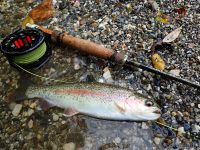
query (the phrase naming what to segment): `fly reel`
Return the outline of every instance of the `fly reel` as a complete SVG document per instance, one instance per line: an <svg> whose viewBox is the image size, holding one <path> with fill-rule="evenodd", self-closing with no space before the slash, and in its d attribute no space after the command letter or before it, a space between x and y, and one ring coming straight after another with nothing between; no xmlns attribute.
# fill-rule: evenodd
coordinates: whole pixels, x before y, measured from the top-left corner
<svg viewBox="0 0 200 150"><path fill-rule="evenodd" d="M7 58L11 66L16 67L17 67L16 64L24 68L28 69L37 68L41 67L44 63L48 61L52 53L51 49L47 41L47 37L43 34L43 32L37 29L29 28L25 28L27 29L20 29L9 35L2 41L1 46L1 50L3 53Z"/></svg>

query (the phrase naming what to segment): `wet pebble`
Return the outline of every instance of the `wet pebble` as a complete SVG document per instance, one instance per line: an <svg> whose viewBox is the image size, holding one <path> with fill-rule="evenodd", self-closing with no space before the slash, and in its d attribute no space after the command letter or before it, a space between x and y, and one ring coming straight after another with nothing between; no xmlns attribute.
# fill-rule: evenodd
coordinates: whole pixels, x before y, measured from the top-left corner
<svg viewBox="0 0 200 150"><path fill-rule="evenodd" d="M74 57L73 59L74 67L75 70L79 70L81 67L81 62L79 58L78 57Z"/></svg>
<svg viewBox="0 0 200 150"><path fill-rule="evenodd" d="M53 113L53 121L58 121L59 120L59 116L57 114Z"/></svg>
<svg viewBox="0 0 200 150"><path fill-rule="evenodd" d="M71 143L67 143L63 145L63 150L75 150L76 146L75 143L69 142Z"/></svg>
<svg viewBox="0 0 200 150"><path fill-rule="evenodd" d="M190 125L188 123L184 123L183 126L184 126L184 130L187 131L190 129Z"/></svg>
<svg viewBox="0 0 200 150"><path fill-rule="evenodd" d="M34 112L34 110L29 108L27 114L29 116L31 116Z"/></svg>
<svg viewBox="0 0 200 150"><path fill-rule="evenodd" d="M15 116L18 116L22 108L22 105L20 104L16 104L14 107L13 112L12 110L12 114Z"/></svg>
<svg viewBox="0 0 200 150"><path fill-rule="evenodd" d="M116 137L113 142L119 144L121 141L120 137Z"/></svg>
<svg viewBox="0 0 200 150"><path fill-rule="evenodd" d="M184 127L180 127L176 130L178 130L178 135L181 136L185 133Z"/></svg>
<svg viewBox="0 0 200 150"><path fill-rule="evenodd" d="M17 103L13 102L9 104L10 111L11 110L13 110L15 108L16 104Z"/></svg>
<svg viewBox="0 0 200 150"><path fill-rule="evenodd" d="M180 70L178 69L173 69L175 70L171 70L168 72L176 76L180 76Z"/></svg>
<svg viewBox="0 0 200 150"><path fill-rule="evenodd" d="M172 116L176 116L178 114L176 112L172 112L171 114Z"/></svg>
<svg viewBox="0 0 200 150"><path fill-rule="evenodd" d="M28 123L28 127L31 128L33 127L33 120L30 120Z"/></svg>
<svg viewBox="0 0 200 150"><path fill-rule="evenodd" d="M29 107L33 109L35 109L37 107L37 103L36 102L32 102L34 103L31 103Z"/></svg>
<svg viewBox="0 0 200 150"><path fill-rule="evenodd" d="M27 136L26 135L25 139L29 140L33 138L33 133L31 132L29 132Z"/></svg>
<svg viewBox="0 0 200 150"><path fill-rule="evenodd" d="M155 137L154 140L155 144L158 145L161 143L161 138L157 137Z"/></svg>
<svg viewBox="0 0 200 150"><path fill-rule="evenodd" d="M142 122L142 124L141 128L144 129L148 129L149 128L147 124L148 123Z"/></svg>
<svg viewBox="0 0 200 150"><path fill-rule="evenodd" d="M103 72L104 70L103 77L107 83L113 83L113 81L110 71L108 67L104 68Z"/></svg>
<svg viewBox="0 0 200 150"><path fill-rule="evenodd" d="M196 133L200 132L200 126L198 125L194 125L196 124L192 125L191 126L191 131L195 133Z"/></svg>

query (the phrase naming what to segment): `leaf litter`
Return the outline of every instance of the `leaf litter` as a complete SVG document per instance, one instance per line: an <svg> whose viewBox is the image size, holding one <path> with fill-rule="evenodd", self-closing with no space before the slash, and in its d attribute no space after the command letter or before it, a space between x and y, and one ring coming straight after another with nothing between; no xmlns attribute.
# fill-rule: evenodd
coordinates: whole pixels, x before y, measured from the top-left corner
<svg viewBox="0 0 200 150"><path fill-rule="evenodd" d="M183 17L186 16L187 12L187 10L183 5L182 7L174 9L174 11L178 13L179 15Z"/></svg>
<svg viewBox="0 0 200 150"><path fill-rule="evenodd" d="M168 24L170 21L170 17L167 15L160 12L158 12L156 17L156 21L166 24Z"/></svg>
<svg viewBox="0 0 200 150"><path fill-rule="evenodd" d="M36 22L38 22L46 20L52 17L54 14L53 1L51 0L43 0L42 3L41 3L35 7L30 11L26 17L22 22L22 26L24 29L27 23L34 24Z"/></svg>
<svg viewBox="0 0 200 150"><path fill-rule="evenodd" d="M155 68L161 70L159 71L163 71L165 68L165 62L164 61L158 53L156 53L152 55L151 60L152 58L152 63L154 67Z"/></svg>
<svg viewBox="0 0 200 150"><path fill-rule="evenodd" d="M172 42L178 38L181 32L182 28L182 26L178 28L173 31L166 36L163 40L164 43L168 43Z"/></svg>

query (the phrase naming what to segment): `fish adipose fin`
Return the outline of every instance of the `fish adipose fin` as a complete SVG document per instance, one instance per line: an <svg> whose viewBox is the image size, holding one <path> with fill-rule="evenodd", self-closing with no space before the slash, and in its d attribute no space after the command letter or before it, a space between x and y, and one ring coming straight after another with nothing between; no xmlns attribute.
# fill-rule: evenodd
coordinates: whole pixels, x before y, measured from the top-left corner
<svg viewBox="0 0 200 150"><path fill-rule="evenodd" d="M64 111L65 116L70 117L75 115L79 113L76 109L72 108L66 108Z"/></svg>
<svg viewBox="0 0 200 150"><path fill-rule="evenodd" d="M117 103L116 102L114 103L116 107L119 112L124 113L126 112L125 108L124 108Z"/></svg>

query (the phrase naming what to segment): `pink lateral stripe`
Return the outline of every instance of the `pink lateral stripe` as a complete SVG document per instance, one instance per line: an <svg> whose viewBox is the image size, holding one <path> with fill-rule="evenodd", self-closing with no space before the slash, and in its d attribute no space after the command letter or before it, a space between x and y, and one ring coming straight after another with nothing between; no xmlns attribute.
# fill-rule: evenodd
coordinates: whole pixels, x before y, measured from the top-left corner
<svg viewBox="0 0 200 150"><path fill-rule="evenodd" d="M69 89L63 90L65 89L60 89L59 90L55 90L51 91L54 92L56 94L71 94L78 95L93 96L100 96L104 97L105 96L109 96L109 95L104 93L98 92L92 91L94 90L79 89Z"/></svg>

